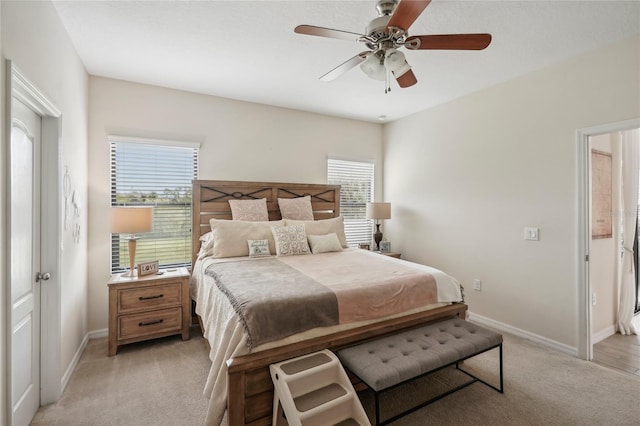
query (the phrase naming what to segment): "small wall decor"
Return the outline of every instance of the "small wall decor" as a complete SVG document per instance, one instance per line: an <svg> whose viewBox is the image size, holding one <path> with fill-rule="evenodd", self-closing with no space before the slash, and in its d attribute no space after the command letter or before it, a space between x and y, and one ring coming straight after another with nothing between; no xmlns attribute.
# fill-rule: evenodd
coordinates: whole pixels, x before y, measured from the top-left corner
<svg viewBox="0 0 640 426"><path fill-rule="evenodd" d="M612 157L610 153L592 150L591 155L592 189L592 221L591 225L592 231L592 239L612 238Z"/></svg>
<svg viewBox="0 0 640 426"><path fill-rule="evenodd" d="M391 243L388 241L381 241L379 245L380 245L380 252L383 253L390 253L391 251Z"/></svg>
<svg viewBox="0 0 640 426"><path fill-rule="evenodd" d="M159 267L159 261L155 261L147 262L138 264L138 276L140 277L144 276L158 273Z"/></svg>
<svg viewBox="0 0 640 426"><path fill-rule="evenodd" d="M71 185L71 181L68 166L65 166L64 169L63 183L64 205L64 230L67 230L69 226L70 207Z"/></svg>

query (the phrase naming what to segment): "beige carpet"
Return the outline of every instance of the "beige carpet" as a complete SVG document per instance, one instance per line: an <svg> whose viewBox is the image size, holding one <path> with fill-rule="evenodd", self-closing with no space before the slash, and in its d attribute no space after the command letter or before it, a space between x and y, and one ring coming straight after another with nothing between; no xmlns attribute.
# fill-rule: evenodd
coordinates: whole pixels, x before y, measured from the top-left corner
<svg viewBox="0 0 640 426"><path fill-rule="evenodd" d="M510 335L505 335L504 354L505 393L501 394L479 383L470 386L397 421L395 425L640 425L640 378L610 370ZM59 402L39 409L32 425L203 425L207 402L201 394L209 366L206 345L197 329L192 328L193 339L184 343L177 337L122 347L116 357L106 357L106 339L91 340L66 390ZM383 399L382 409L391 413L417 397L428 398L429 393L465 379L459 372L446 370L390 392ZM465 363L466 367L495 384L497 377L497 350ZM360 395L371 417L373 405L371 393L366 391Z"/></svg>

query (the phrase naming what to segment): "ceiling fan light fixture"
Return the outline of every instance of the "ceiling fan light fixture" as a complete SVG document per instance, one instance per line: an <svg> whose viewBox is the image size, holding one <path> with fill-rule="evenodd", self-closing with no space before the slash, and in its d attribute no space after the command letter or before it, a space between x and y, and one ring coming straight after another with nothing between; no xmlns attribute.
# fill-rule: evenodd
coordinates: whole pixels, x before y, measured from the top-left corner
<svg viewBox="0 0 640 426"><path fill-rule="evenodd" d="M406 73L411 70L411 66L405 61L404 62L401 66L394 70L393 71L394 76L396 79L400 77Z"/></svg>
<svg viewBox="0 0 640 426"><path fill-rule="evenodd" d="M382 64L380 58L375 53L368 56L366 60L360 65L361 70L368 76L373 79L383 81L386 79L386 67Z"/></svg>
<svg viewBox="0 0 640 426"><path fill-rule="evenodd" d="M406 64L405 55L400 51L394 48L390 48L385 52L384 66L390 71L395 72L397 71Z"/></svg>

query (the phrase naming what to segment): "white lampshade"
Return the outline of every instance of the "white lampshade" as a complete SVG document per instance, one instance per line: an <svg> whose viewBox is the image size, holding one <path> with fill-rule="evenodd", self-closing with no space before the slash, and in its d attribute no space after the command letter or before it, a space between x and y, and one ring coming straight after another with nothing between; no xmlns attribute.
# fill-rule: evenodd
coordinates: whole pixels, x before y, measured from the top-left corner
<svg viewBox="0 0 640 426"><path fill-rule="evenodd" d="M396 79L403 75L410 70L411 70L411 66L405 60L397 69L393 70L393 74Z"/></svg>
<svg viewBox="0 0 640 426"><path fill-rule="evenodd" d="M373 79L384 81L386 78L386 68L381 62L380 57L374 53L369 55L365 61L360 65L361 70L368 76Z"/></svg>
<svg viewBox="0 0 640 426"><path fill-rule="evenodd" d="M397 50L393 48L391 48L386 51L385 55L384 66L389 70L394 72L398 70L403 67L406 62L405 60L405 56L402 52Z"/></svg>
<svg viewBox="0 0 640 426"><path fill-rule="evenodd" d="M133 234L149 232L153 230L153 207L111 207L111 232L121 234Z"/></svg>
<svg viewBox="0 0 640 426"><path fill-rule="evenodd" d="M366 208L366 217L370 219L374 219L378 220L385 219L391 219L391 208L389 202L370 202L372 203L367 203Z"/></svg>

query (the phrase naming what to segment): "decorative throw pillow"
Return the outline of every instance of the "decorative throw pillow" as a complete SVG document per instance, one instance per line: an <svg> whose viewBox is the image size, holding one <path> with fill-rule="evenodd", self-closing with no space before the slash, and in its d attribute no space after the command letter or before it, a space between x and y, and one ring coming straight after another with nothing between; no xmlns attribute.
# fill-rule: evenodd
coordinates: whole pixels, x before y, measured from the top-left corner
<svg viewBox="0 0 640 426"><path fill-rule="evenodd" d="M313 212L311 204L311 199L309 195L297 198L278 198L278 205L283 219L302 220L314 220Z"/></svg>
<svg viewBox="0 0 640 426"><path fill-rule="evenodd" d="M269 221L266 198L254 200L229 200L233 220L248 221Z"/></svg>
<svg viewBox="0 0 640 426"><path fill-rule="evenodd" d="M323 235L308 235L308 239L311 250L313 254L316 254L330 252L342 251L342 246L336 234L334 233Z"/></svg>
<svg viewBox="0 0 640 426"><path fill-rule="evenodd" d="M269 241L265 239L263 240L247 240L249 251L249 257L263 257L272 255L269 249Z"/></svg>
<svg viewBox="0 0 640 426"><path fill-rule="evenodd" d="M280 226L272 227L272 231L275 242L276 250L276 254L279 256L311 254L308 243L304 225L295 225L293 226Z"/></svg>
<svg viewBox="0 0 640 426"><path fill-rule="evenodd" d="M268 240L270 252L275 254L275 242L271 231L271 227L284 225L284 221L260 222L251 222L230 220L210 219L210 225L214 236L213 255L214 258L219 258L243 256L249 256L248 240Z"/></svg>
<svg viewBox="0 0 640 426"><path fill-rule="evenodd" d="M305 230L308 235L324 235L335 232L343 248L348 248L346 237L344 230L344 220L342 216L339 217L321 220L311 221L307 221L285 220L286 226L295 225L305 225Z"/></svg>

